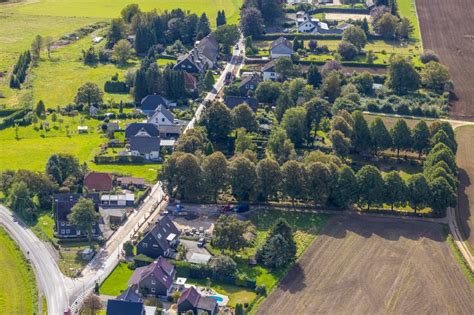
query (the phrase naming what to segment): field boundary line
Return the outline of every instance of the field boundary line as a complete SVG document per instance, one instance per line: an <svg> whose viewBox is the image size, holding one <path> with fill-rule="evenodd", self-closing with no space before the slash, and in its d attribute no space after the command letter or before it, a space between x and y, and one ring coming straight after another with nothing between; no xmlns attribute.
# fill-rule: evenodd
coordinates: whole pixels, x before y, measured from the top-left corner
<svg viewBox="0 0 474 315"><path fill-rule="evenodd" d="M472 271L474 272L474 258L469 249L462 239L460 230L459 229L455 216L455 209L453 208L449 208L447 213L449 224L450 229L453 236L454 240L455 243L458 248Z"/></svg>

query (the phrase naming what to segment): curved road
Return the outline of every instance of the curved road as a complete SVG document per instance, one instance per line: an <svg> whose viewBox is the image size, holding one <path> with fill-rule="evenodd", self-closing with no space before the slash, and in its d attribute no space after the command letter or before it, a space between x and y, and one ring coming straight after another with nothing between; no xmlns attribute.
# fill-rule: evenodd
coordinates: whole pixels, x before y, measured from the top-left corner
<svg viewBox="0 0 474 315"><path fill-rule="evenodd" d="M64 310L68 307L68 300L66 284L69 280L64 277L59 269L57 264L43 242L39 240L36 236L20 219L4 206L0 205L0 224L5 227L10 236L15 240L25 254L30 260L35 270L36 277L41 290L46 297L48 308L48 312L55 315L62 314Z"/></svg>

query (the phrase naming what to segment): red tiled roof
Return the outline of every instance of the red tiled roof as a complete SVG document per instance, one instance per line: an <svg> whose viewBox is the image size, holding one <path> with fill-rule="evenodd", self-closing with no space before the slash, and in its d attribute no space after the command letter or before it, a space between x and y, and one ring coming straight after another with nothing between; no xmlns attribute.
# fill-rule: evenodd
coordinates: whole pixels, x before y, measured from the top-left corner
<svg viewBox="0 0 474 315"><path fill-rule="evenodd" d="M84 176L83 186L89 190L90 191L108 191L112 190L113 186L113 178L112 174L108 173L90 172Z"/></svg>

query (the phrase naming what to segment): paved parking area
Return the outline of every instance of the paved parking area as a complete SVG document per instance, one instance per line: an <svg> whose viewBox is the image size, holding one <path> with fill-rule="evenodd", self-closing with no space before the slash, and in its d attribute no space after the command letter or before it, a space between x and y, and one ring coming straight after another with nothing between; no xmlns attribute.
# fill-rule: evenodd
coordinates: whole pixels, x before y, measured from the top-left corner
<svg viewBox="0 0 474 315"><path fill-rule="evenodd" d="M197 246L198 242L197 241L185 240L180 240L183 245L187 248L186 260L190 262L199 263L207 263L208 260L212 257L209 252L205 248L201 248Z"/></svg>

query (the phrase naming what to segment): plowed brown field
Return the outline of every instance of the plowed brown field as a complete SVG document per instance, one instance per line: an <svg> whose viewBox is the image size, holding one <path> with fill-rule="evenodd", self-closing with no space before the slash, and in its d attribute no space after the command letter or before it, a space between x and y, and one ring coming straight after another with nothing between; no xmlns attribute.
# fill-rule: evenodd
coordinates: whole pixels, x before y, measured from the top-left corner
<svg viewBox="0 0 474 315"><path fill-rule="evenodd" d="M474 290L465 278L446 243L442 226L432 223L361 217L335 217L329 221L322 233L299 260L297 264L282 280L280 284L262 304L258 310L257 314L425 314L474 314Z"/></svg>
<svg viewBox="0 0 474 315"><path fill-rule="evenodd" d="M442 63L448 66L454 83L457 100L453 102L453 106L451 112L451 116L455 118L474 120L474 29L473 25L474 9L474 2L471 0L416 0L416 3L424 48L434 50L440 57Z"/></svg>

